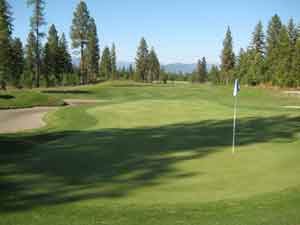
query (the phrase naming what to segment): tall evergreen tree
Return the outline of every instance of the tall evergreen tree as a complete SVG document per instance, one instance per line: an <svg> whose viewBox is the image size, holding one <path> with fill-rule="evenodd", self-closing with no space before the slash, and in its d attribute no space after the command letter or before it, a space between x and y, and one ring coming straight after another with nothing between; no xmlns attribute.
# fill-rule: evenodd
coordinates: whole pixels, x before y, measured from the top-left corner
<svg viewBox="0 0 300 225"><path fill-rule="evenodd" d="M148 74L147 78L148 82L158 81L160 76L160 63L156 53L154 49L155 48L152 48L148 57Z"/></svg>
<svg viewBox="0 0 300 225"><path fill-rule="evenodd" d="M288 23L287 30L288 28L288 33L289 37L290 45L293 49L295 48L298 37L298 32L296 24L295 24L293 19L291 18Z"/></svg>
<svg viewBox="0 0 300 225"><path fill-rule="evenodd" d="M281 29L282 27L282 23L280 17L276 14L275 14L269 23L267 33L267 43L266 47L267 51L266 53L267 57L266 60L267 72L266 77L266 81L271 81L275 80L274 75L276 71L276 66L278 58L279 38Z"/></svg>
<svg viewBox="0 0 300 225"><path fill-rule="evenodd" d="M48 38L47 37L47 42L44 49L44 58L43 63L44 71L43 71L45 76L46 84L48 87L50 84L50 79L54 85L54 79L58 82L62 81L61 80L58 61L59 59L59 37L55 25L51 25L49 29Z"/></svg>
<svg viewBox="0 0 300 225"><path fill-rule="evenodd" d="M135 72L133 67L132 64L130 64L128 70L128 79L133 80L134 78L134 74Z"/></svg>
<svg viewBox="0 0 300 225"><path fill-rule="evenodd" d="M264 72L265 62L265 40L265 36L263 32L263 26L261 22L262 21L260 21L255 28L255 31L253 32L253 36L252 40L251 49L248 50L246 55L244 55L247 61L248 66L248 70L245 71L246 79L246 83L251 85L255 85L265 81L266 80ZM243 65L245 70L245 68L247 65Z"/></svg>
<svg viewBox="0 0 300 225"><path fill-rule="evenodd" d="M35 62L36 70L36 87L39 87L40 85L41 62L41 48L42 50L41 44L41 40L45 33L41 32L41 27L46 24L44 16L45 5L45 1L43 0L27 0L27 2L29 6L33 6L33 15L31 18L31 26L32 30L35 34L36 39L35 50L36 64Z"/></svg>
<svg viewBox="0 0 300 225"><path fill-rule="evenodd" d="M290 68L289 69L289 74L288 72L289 77L288 81L286 85L290 86L291 87L297 87L299 84L298 75L296 71L298 70L296 69L295 71L295 66L297 63L295 62L295 58L297 58L297 40L300 39L300 29L299 31L296 24L295 24L293 19L291 18L288 23L287 30L288 30L289 42L290 58L291 62L289 64Z"/></svg>
<svg viewBox="0 0 300 225"><path fill-rule="evenodd" d="M111 65L112 73L111 75L113 80L114 80L118 79L117 73L117 69L116 60L117 62L116 55L116 48L114 43L112 44L111 53Z"/></svg>
<svg viewBox="0 0 300 225"><path fill-rule="evenodd" d="M209 76L208 74L209 81L215 84L219 84L220 82L220 73L219 69L216 65L212 65L212 67L210 71L209 72Z"/></svg>
<svg viewBox="0 0 300 225"><path fill-rule="evenodd" d="M31 87L34 85L35 81L35 76L34 76L36 65L35 67L36 62L36 58L35 54L36 52L35 50L36 38L33 32L31 31L28 35L26 47L25 52L25 71L23 79L23 81L26 85Z"/></svg>
<svg viewBox="0 0 300 225"><path fill-rule="evenodd" d="M44 76L45 82L46 87L53 85L54 81L54 79L50 79L55 75L52 72L53 68L54 69L52 61L53 57L52 58L52 53L50 49L49 43L46 43L43 49L43 56L42 71Z"/></svg>
<svg viewBox="0 0 300 225"><path fill-rule="evenodd" d="M202 82L202 83L207 81L208 79L208 72L206 59L204 56L202 59L202 74L200 82Z"/></svg>
<svg viewBox="0 0 300 225"><path fill-rule="evenodd" d="M266 80L264 67L265 68L263 55L262 55L254 50L251 49L247 51L246 57L248 65L248 70L246 74L247 78L247 83L250 85L257 85Z"/></svg>
<svg viewBox="0 0 300 225"><path fill-rule="evenodd" d="M267 35L267 46L268 54L271 54L271 51L277 47L279 42L279 37L282 25L282 23L280 18L276 13L272 18L268 26Z"/></svg>
<svg viewBox="0 0 300 225"><path fill-rule="evenodd" d="M200 84L202 72L202 63L200 59L197 61L197 63L196 70L194 75L193 82L199 82Z"/></svg>
<svg viewBox="0 0 300 225"><path fill-rule="evenodd" d="M195 82L198 82L203 83L207 81L208 77L207 64L205 56L204 58L203 56L202 60L198 60L197 64L196 73L196 77L194 79Z"/></svg>
<svg viewBox="0 0 300 225"><path fill-rule="evenodd" d="M142 38L139 45L136 58L136 79L142 81L146 81L148 69L148 54L149 56L148 46L146 40L143 38Z"/></svg>
<svg viewBox="0 0 300 225"><path fill-rule="evenodd" d="M59 66L59 71L61 74L70 73L72 72L72 59L68 49L68 44L66 40L65 34L63 32L61 36L59 39L58 47L59 49L58 54L59 52L58 62Z"/></svg>
<svg viewBox="0 0 300 225"><path fill-rule="evenodd" d="M261 54L259 55L264 56L265 52L265 36L263 32L263 26L261 21L258 21L260 22L256 25L255 30L253 33L252 44L252 49L254 49L256 53Z"/></svg>
<svg viewBox="0 0 300 225"><path fill-rule="evenodd" d="M223 83L228 84L231 79L232 72L234 68L235 64L235 56L233 50L233 41L231 32L230 27L228 27L225 39L223 43L223 48L221 58L221 69L222 79Z"/></svg>
<svg viewBox="0 0 300 225"><path fill-rule="evenodd" d="M87 44L89 31L90 29L90 14L88 10L88 8L86 4L83 0L81 0L76 9L74 13L72 22L71 31L72 46L75 50L76 49L80 48L80 55L81 59L80 64L80 71L81 75L82 83L86 83L87 82L87 78L86 65L84 54L85 48Z"/></svg>
<svg viewBox="0 0 300 225"><path fill-rule="evenodd" d="M90 20L89 24L88 39L87 49L86 53L87 67L87 71L88 81L96 81L97 77L99 73L99 63L100 57L99 42L98 38L97 29L94 18L91 17Z"/></svg>
<svg viewBox="0 0 300 225"><path fill-rule="evenodd" d="M6 0L0 0L0 88L5 89L7 81L8 81L11 67L10 66L10 49L12 29L12 15L10 10L10 6Z"/></svg>
<svg viewBox="0 0 300 225"><path fill-rule="evenodd" d="M24 68L24 52L22 43L20 39L19 38L15 38L12 42L11 55L11 62L12 74L11 78L12 83L15 87L19 87L20 85L21 76L22 76Z"/></svg>
<svg viewBox="0 0 300 225"><path fill-rule="evenodd" d="M100 69L100 76L107 80L112 79L111 74L112 70L111 61L111 56L110 49L107 47L105 47L101 58Z"/></svg>
<svg viewBox="0 0 300 225"><path fill-rule="evenodd" d="M275 71L275 78L273 82L274 84L282 86L293 86L294 82L294 81L291 75L292 49L290 45L290 41L288 32L287 27L283 25L281 28L279 36L279 42L277 54L278 59L276 60L276 64L274 65Z"/></svg>
<svg viewBox="0 0 300 225"><path fill-rule="evenodd" d="M241 48L237 57L235 71L235 77L240 80L240 83L248 83L247 79L248 77L247 75L248 71L249 67L248 69L247 52L242 48Z"/></svg>
<svg viewBox="0 0 300 225"><path fill-rule="evenodd" d="M294 85L295 87L299 87L300 85L300 38L298 38L296 42L295 50L293 55L292 64L292 68L291 73L295 80L295 84Z"/></svg>

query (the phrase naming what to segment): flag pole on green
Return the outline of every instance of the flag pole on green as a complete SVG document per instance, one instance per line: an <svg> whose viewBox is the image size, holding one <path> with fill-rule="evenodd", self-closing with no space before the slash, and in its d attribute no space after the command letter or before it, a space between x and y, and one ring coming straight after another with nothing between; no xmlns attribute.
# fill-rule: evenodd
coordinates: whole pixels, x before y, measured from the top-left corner
<svg viewBox="0 0 300 225"><path fill-rule="evenodd" d="M234 108L233 125L233 136L232 149L232 153L234 154L236 150L236 128L237 110L238 98L238 94L240 91L240 86L239 81L237 78L235 81L233 94L234 98Z"/></svg>

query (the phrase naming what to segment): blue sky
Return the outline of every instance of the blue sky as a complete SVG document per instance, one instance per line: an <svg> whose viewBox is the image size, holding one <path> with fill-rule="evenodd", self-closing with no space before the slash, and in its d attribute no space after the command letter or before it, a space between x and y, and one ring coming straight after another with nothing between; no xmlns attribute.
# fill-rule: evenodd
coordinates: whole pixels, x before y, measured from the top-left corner
<svg viewBox="0 0 300 225"><path fill-rule="evenodd" d="M206 56L209 63L218 63L223 40L227 25L231 27L233 35L235 50L248 46L254 27L259 19L266 26L272 15L278 13L285 23L292 16L296 22L300 22L300 0L294 0L212 0L206 1L195 0L86 0L91 14L96 19L101 48L116 42L118 61L133 61L135 56L138 43L143 35L151 46L154 46L162 62L167 63L181 62L186 63L192 63L202 56ZM55 24L60 32L65 32L69 36L73 12L79 0L46 0L46 19L48 24L43 28L46 32L50 24ZM31 9L27 7L26 0L8 0L13 8L14 18L14 35L25 41L29 30L29 19L31 15Z"/></svg>

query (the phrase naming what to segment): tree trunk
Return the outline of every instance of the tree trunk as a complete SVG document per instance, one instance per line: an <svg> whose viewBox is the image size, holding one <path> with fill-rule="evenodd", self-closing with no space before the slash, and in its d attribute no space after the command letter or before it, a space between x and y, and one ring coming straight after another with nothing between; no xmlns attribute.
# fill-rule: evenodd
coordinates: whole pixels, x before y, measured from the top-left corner
<svg viewBox="0 0 300 225"><path fill-rule="evenodd" d="M84 69L85 65L84 64L84 44L85 43L81 42L81 56L80 69L80 73L82 85L83 84L87 83L85 81L85 73Z"/></svg>
<svg viewBox="0 0 300 225"><path fill-rule="evenodd" d="M36 87L39 88L40 84L40 58L39 43L39 30L38 25L37 23L36 34L36 48L35 46L36 50Z"/></svg>

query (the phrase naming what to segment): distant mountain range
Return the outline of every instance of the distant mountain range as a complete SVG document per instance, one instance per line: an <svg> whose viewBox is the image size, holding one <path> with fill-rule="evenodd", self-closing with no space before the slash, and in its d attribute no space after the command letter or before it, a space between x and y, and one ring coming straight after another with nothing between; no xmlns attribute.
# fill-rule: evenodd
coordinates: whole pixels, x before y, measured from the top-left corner
<svg viewBox="0 0 300 225"><path fill-rule="evenodd" d="M162 67L166 72L173 73L178 73L176 74L185 73L192 73L196 68L196 64L175 63L174 63L170 64L168 64L162 65ZM117 67L120 68L127 68L131 65L135 66L134 65L134 63L132 63L124 61L120 61L118 62L117 63ZM73 64L75 65L79 65L80 61L81 60L77 58L73 58ZM210 69L212 65L208 64L208 69Z"/></svg>
<svg viewBox="0 0 300 225"><path fill-rule="evenodd" d="M166 72L173 73L178 73L176 74L185 73L192 73L196 68L196 64L188 64L178 63L174 63L172 64L168 64L162 65L162 67ZM128 68L130 64L132 64L133 63L121 61L117 63L119 68L124 68L122 67Z"/></svg>
<svg viewBox="0 0 300 225"><path fill-rule="evenodd" d="M162 65L162 68L166 71L170 73L174 73L178 74L183 73L192 73L196 68L196 64L192 64L176 63L172 63L174 64L170 64Z"/></svg>
<svg viewBox="0 0 300 225"><path fill-rule="evenodd" d="M171 63L173 64L168 64L162 65L162 67L166 72L179 74L182 73L191 73L196 70L196 64L192 64L176 63ZM118 68L124 68L122 67L128 68L131 63L133 66L133 63L126 62L122 61L121 61L117 63ZM208 70L210 70L212 65L210 64L208 64Z"/></svg>

